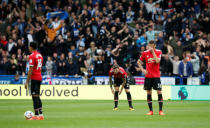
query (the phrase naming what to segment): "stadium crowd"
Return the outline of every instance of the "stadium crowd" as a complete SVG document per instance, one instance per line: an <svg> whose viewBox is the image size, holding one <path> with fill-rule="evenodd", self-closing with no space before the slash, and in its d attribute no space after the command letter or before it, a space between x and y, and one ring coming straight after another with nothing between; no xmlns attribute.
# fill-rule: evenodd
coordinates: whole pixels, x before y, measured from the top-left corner
<svg viewBox="0 0 210 128"><path fill-rule="evenodd" d="M210 5L207 0L114 0L24 0L0 0L0 74L18 74L23 75L27 74L27 61L29 54L28 47L31 42L37 42L39 50L44 57L43 74L56 76L61 75L67 76L71 75L76 76L80 75L91 76L106 76L111 66L116 63L125 68L130 75L137 76L142 74L136 62L143 51L147 49L146 45L150 40L155 40L158 49L162 50L161 71L162 75L169 76L178 76L183 77L200 76L201 78L209 80L210 66L209 58L210 54L210 35L209 30Z"/></svg>

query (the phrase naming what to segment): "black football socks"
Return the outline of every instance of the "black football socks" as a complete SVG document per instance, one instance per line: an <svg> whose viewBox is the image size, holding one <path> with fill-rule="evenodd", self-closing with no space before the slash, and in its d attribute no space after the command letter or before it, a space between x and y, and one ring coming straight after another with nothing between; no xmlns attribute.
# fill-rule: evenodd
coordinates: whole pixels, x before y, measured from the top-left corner
<svg viewBox="0 0 210 128"><path fill-rule="evenodd" d="M158 99L159 107L159 111L162 111L163 103L163 99L162 94L158 94Z"/></svg>
<svg viewBox="0 0 210 128"><path fill-rule="evenodd" d="M115 91L114 96L114 98L115 108L119 107L118 106L118 97L119 91Z"/></svg>
<svg viewBox="0 0 210 128"><path fill-rule="evenodd" d="M39 114L43 115L41 114L43 114L42 107L42 102L40 98L41 97L38 97L39 105Z"/></svg>
<svg viewBox="0 0 210 128"><path fill-rule="evenodd" d="M39 109L39 104L38 97L34 96L32 96L33 101L33 105L36 117L37 116L39 115L39 111L38 107Z"/></svg>
<svg viewBox="0 0 210 128"><path fill-rule="evenodd" d="M130 92L126 92L127 96L128 103L130 108L133 108L132 104L132 100Z"/></svg>
<svg viewBox="0 0 210 128"><path fill-rule="evenodd" d="M152 104L152 98L151 94L147 94L147 100L150 111L153 111Z"/></svg>

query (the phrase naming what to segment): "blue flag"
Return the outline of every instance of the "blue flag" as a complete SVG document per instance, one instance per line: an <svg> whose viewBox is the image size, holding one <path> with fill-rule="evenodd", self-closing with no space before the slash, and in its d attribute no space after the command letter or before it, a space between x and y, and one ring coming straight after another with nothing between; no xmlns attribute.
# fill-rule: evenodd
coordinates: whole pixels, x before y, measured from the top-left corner
<svg viewBox="0 0 210 128"><path fill-rule="evenodd" d="M47 13L47 20L49 20L51 18L58 17L62 20L64 20L68 18L69 16L69 14L65 11L54 11L56 12L51 12Z"/></svg>

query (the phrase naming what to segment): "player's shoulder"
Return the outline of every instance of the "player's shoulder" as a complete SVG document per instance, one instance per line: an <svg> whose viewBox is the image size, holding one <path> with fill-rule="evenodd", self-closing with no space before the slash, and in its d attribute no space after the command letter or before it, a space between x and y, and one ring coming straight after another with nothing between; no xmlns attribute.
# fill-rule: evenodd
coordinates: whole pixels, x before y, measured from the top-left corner
<svg viewBox="0 0 210 128"><path fill-rule="evenodd" d="M36 54L32 53L29 55L29 58L33 58L35 55Z"/></svg>
<svg viewBox="0 0 210 128"><path fill-rule="evenodd" d="M155 49L155 52L161 54L163 52L161 50L157 49Z"/></svg>
<svg viewBox="0 0 210 128"><path fill-rule="evenodd" d="M124 73L125 71L125 69L121 67L119 67L121 73Z"/></svg>
<svg viewBox="0 0 210 128"><path fill-rule="evenodd" d="M111 74L113 72L113 68L112 67L109 71Z"/></svg>
<svg viewBox="0 0 210 128"><path fill-rule="evenodd" d="M161 50L157 49L154 50L157 52L163 52Z"/></svg>
<svg viewBox="0 0 210 128"><path fill-rule="evenodd" d="M120 70L124 70L124 68L120 67L119 68Z"/></svg>
<svg viewBox="0 0 210 128"><path fill-rule="evenodd" d="M148 50L144 50L146 51L143 51L143 53L147 53L151 51Z"/></svg>
<svg viewBox="0 0 210 128"><path fill-rule="evenodd" d="M149 54L151 52L148 50L146 50L141 53L143 54Z"/></svg>
<svg viewBox="0 0 210 128"><path fill-rule="evenodd" d="M42 57L41 53L37 51L35 52L35 56L41 56Z"/></svg>

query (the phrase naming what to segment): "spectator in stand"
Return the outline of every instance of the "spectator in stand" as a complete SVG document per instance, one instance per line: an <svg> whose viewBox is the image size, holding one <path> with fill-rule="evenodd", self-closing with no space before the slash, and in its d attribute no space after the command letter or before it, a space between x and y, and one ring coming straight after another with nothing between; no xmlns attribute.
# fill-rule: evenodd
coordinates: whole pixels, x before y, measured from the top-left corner
<svg viewBox="0 0 210 128"><path fill-rule="evenodd" d="M173 66L170 60L169 61L169 57L166 53L166 55L163 55L163 58L161 62L161 67L162 71L161 74L167 76L172 76L173 68Z"/></svg>
<svg viewBox="0 0 210 128"><path fill-rule="evenodd" d="M7 57L3 57L3 58L0 63L0 67L1 71L0 69L0 74L3 75L8 74L9 70L8 72L9 68L9 64L8 59Z"/></svg>
<svg viewBox="0 0 210 128"><path fill-rule="evenodd" d="M173 76L179 76L179 65L181 61L180 61L178 56L174 56L172 59L172 56L169 55L169 59L171 62L173 66Z"/></svg>
<svg viewBox="0 0 210 128"><path fill-rule="evenodd" d="M152 40L156 40L155 39L156 34L157 34L161 31L156 31L152 29L154 28L150 27L149 27L148 31L146 33L147 39L147 43Z"/></svg>
<svg viewBox="0 0 210 128"><path fill-rule="evenodd" d="M2 37L1 35L0 41L2 45L3 48L6 47L6 46L8 42L5 35L3 35Z"/></svg>
<svg viewBox="0 0 210 128"><path fill-rule="evenodd" d="M98 56L95 56L95 60L94 58L95 62L95 75L99 76L103 76L105 72L104 71L104 55L102 49L98 49L97 52Z"/></svg>
<svg viewBox="0 0 210 128"><path fill-rule="evenodd" d="M45 0L40 1L32 0L16 0L16 4L9 0L0 3L0 11L1 15L0 20L0 59L1 65L0 72L7 75L9 71L8 65L15 54L17 62L17 70L20 75L24 75L26 71L26 61L29 54L28 47L31 41L38 42L38 49L45 59L44 64L46 63L48 56L52 57L53 63L53 76L60 75L65 75L67 70L63 70L63 66L59 67L60 56L64 55L68 57L63 60L68 60L73 57L73 62L78 68L78 75L85 75L80 69L82 67L88 74L92 80L93 73L98 71L94 70L95 65L91 64L91 73L84 63L91 58L96 62L95 58L99 56L97 52L99 48L102 52L102 56L104 56L103 65L105 68L102 72L107 76L108 70L114 62L119 64L124 67L129 63L129 67L132 71L132 75L139 75L138 68L134 62L138 59L142 52L146 50L146 43L151 40L155 40L157 44L157 48L164 52L162 53L177 56L182 60L183 51L189 51L192 53L196 52L201 64L208 65L207 59L210 43L209 15L210 15L208 3L204 0L204 2L184 0L169 1L155 0L144 0L100 1L96 2L96 0L92 1L84 2L77 0L49 1ZM54 18L45 17L49 12L53 12L61 9L63 13L56 15L50 15ZM193 68L196 74L198 68L193 64ZM192 61L195 58L190 56ZM203 68L205 73L207 68ZM69 57L69 51L72 54ZM82 45L82 51L80 47Z"/></svg>
<svg viewBox="0 0 210 128"><path fill-rule="evenodd" d="M69 60L68 58L67 69L66 67L67 71L67 77L68 75L73 76L78 76L78 72L79 74L77 65L74 61L73 63L73 59L71 57Z"/></svg>
<svg viewBox="0 0 210 128"><path fill-rule="evenodd" d="M66 61L64 53L62 53L59 60L58 59L57 66L57 72L58 70L57 74L60 75L65 75L66 73Z"/></svg>
<svg viewBox="0 0 210 128"><path fill-rule="evenodd" d="M143 45L145 47L147 45L146 34L144 33L143 32L142 36L141 36L136 40L136 44L138 48L141 48Z"/></svg>
<svg viewBox="0 0 210 128"><path fill-rule="evenodd" d="M193 76L197 77L198 76L198 72L200 68L200 60L198 56L197 57L196 52L194 52L191 56L191 61L193 68Z"/></svg>
<svg viewBox="0 0 210 128"><path fill-rule="evenodd" d="M171 62L173 66L173 72L172 76L175 76L176 77L175 80L176 85L179 85L180 83L180 81L178 77L180 76L179 73L179 65L181 61L180 61L178 56L174 56L174 57L170 55L169 54L169 59Z"/></svg>
<svg viewBox="0 0 210 128"><path fill-rule="evenodd" d="M152 17L152 13L153 9L155 6L155 4L160 2L163 0L158 0L155 2L152 1L154 0L149 0L148 2L144 2L145 6L147 10L147 12L149 15L149 19L153 18Z"/></svg>
<svg viewBox="0 0 210 128"><path fill-rule="evenodd" d="M53 42L57 34L57 32L62 26L62 24L63 20L58 27L54 29L52 25L53 24L49 24L45 23L45 21L44 20L40 18L42 23L44 24L44 28L47 33L48 36L47 41L49 42Z"/></svg>
<svg viewBox="0 0 210 128"><path fill-rule="evenodd" d="M185 58L181 61L183 62L180 62L179 67L179 74L182 79L183 77L183 84L186 85L187 85L187 78L192 77L193 73L193 68L192 64L189 60L189 53L185 52L183 54L183 58Z"/></svg>
<svg viewBox="0 0 210 128"><path fill-rule="evenodd" d="M89 48L85 51L92 57L94 57L96 53L97 47L96 47L94 42L91 42L90 44L90 48Z"/></svg>
<svg viewBox="0 0 210 128"><path fill-rule="evenodd" d="M47 61L45 65L47 71L47 75L51 76L53 73L53 63L54 63L51 58L51 57L48 56Z"/></svg>
<svg viewBox="0 0 210 128"><path fill-rule="evenodd" d="M13 59L11 59L8 66L8 74L13 75L15 75L17 72L17 65L15 64Z"/></svg>

